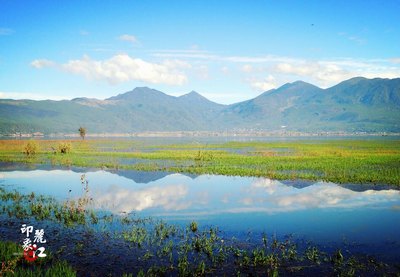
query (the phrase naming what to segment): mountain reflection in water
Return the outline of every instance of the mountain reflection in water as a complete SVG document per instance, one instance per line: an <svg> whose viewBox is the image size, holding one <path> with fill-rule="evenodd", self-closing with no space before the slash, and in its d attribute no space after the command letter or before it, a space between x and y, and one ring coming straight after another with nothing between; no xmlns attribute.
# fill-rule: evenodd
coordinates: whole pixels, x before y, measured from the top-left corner
<svg viewBox="0 0 400 277"><path fill-rule="evenodd" d="M213 185L206 183L212 176L205 177L201 176L196 180L187 179L188 183L155 185L151 185L144 188L128 188L114 184L109 186L106 190L97 190L93 195L96 205L102 208L106 207L114 212L122 212L142 211L148 209L156 208L160 211L168 212L169 214L187 212L192 214L199 210L201 214L235 213L246 212L259 212L274 213L296 211L307 209L342 208L358 208L365 207L376 208L383 207L400 200L400 192L396 190L383 190L379 191L369 190L359 192L348 189L332 183L318 182L301 189L286 185L278 181L264 178L254 179L251 182L238 188L234 185L225 192ZM195 188L193 183L202 183L202 190Z"/></svg>
<svg viewBox="0 0 400 277"><path fill-rule="evenodd" d="M352 186L345 187L332 183L322 182L286 181L280 181L263 178L220 176L209 175L193 176L155 172L122 171L114 173L103 171L85 172L90 188L90 195L93 199L96 208L107 209L115 213L126 212L148 212L160 215L199 214L199 215L231 213L260 212L272 214L295 211L329 209L358 209L362 208L379 209L398 206L400 199L400 191L392 189L374 190L368 187L363 191L358 188L351 190ZM4 171L0 173L0 177L7 184L15 184L24 191L50 195L60 199L79 197L82 190L79 180L82 173L69 170L33 170L29 171Z"/></svg>
<svg viewBox="0 0 400 277"><path fill-rule="evenodd" d="M299 181L298 180L280 181L263 178L209 175L193 176L178 174L126 171L111 172L103 171L95 171L83 172L79 169L69 170L13 170L9 168L0 172L0 185L26 193L31 193L49 195L61 201L80 198L84 192L80 178L83 173L89 185L89 195L93 200L94 208L119 213L135 213L139 215L156 217L172 222L185 224L189 221L196 220L199 224L215 225L229 232L265 231L281 234L294 234L312 239L316 241L321 240L341 241L344 237L366 242L376 241L400 243L398 236L400 229L400 194L398 190L382 186L377 190L365 185L349 185L343 186L332 183Z"/></svg>

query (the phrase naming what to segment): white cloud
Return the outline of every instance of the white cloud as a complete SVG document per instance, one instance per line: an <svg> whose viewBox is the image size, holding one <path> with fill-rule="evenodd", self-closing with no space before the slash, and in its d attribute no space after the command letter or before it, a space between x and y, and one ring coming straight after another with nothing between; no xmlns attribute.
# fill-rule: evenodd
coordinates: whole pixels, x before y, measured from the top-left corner
<svg viewBox="0 0 400 277"><path fill-rule="evenodd" d="M256 79L248 79L247 82L250 83L251 87L256 90L259 91L263 92L266 91L273 89L277 87L275 78L271 75L269 75L265 78L260 80Z"/></svg>
<svg viewBox="0 0 400 277"><path fill-rule="evenodd" d="M271 67L271 72L275 72L275 75L286 76L292 76L292 79L302 79L313 83L322 87L328 87L350 78L359 76L369 78L395 78L400 76L400 68L391 67L379 61L360 61L348 59L339 59L337 60L307 61L303 60L294 61L290 63L277 63Z"/></svg>
<svg viewBox="0 0 400 277"><path fill-rule="evenodd" d="M218 55L207 51L191 50L156 50L152 55L158 57L167 57L171 58L176 57L195 60L206 60L210 65L213 63L222 63L223 68L227 68L230 63L236 63L243 64L238 70L247 74L253 73L253 79L258 74L265 74L276 73L276 84L283 85L282 81L292 81L297 80L301 77L320 86L324 87L334 85L338 82L357 76L367 77L371 76L375 77L392 78L400 76L400 68L391 66L390 63L395 64L400 63L400 58L394 58L389 60L381 59L364 59L344 58L313 60L281 56L270 55L252 56L228 56ZM254 68L254 64L260 65Z"/></svg>
<svg viewBox="0 0 400 277"><path fill-rule="evenodd" d="M120 36L119 35L119 40L124 41L131 42L133 44L137 44L138 42L137 38L135 36L127 34L125 34Z"/></svg>
<svg viewBox="0 0 400 277"><path fill-rule="evenodd" d="M42 68L55 66L55 63L53 61L45 59L37 59L33 61L32 61L30 65L38 69L42 69Z"/></svg>
<svg viewBox="0 0 400 277"><path fill-rule="evenodd" d="M301 76L310 75L310 74L318 71L319 65L315 63L312 64L296 65L291 64L287 63L280 63L276 65L275 66L275 71L280 73L293 74L299 75Z"/></svg>
<svg viewBox="0 0 400 277"><path fill-rule="evenodd" d="M167 60L162 63L151 63L138 58L133 58L126 54L118 54L106 60L94 60L86 55L81 59L75 60L71 60L66 63L61 65L46 59L37 59L31 62L31 66L40 69L47 67L54 67L67 72L83 76L90 80L103 80L113 84L117 84L134 80L146 82L154 84L182 85L187 81L187 77L181 70L191 68L190 64L181 60Z"/></svg>
<svg viewBox="0 0 400 277"><path fill-rule="evenodd" d="M336 64L327 62L323 63L319 62L312 62L304 61L306 62L286 63L279 63L274 66L273 70L278 73L291 74L303 77L309 77L314 78L321 81L336 81L339 79L348 77L349 73Z"/></svg>
<svg viewBox="0 0 400 277"><path fill-rule="evenodd" d="M162 64L148 62L138 58L134 58L124 54L120 54L114 56L107 60L93 60L88 56L85 55L82 59L69 61L61 66L62 69L68 72L86 77L87 79L94 80L105 80L111 84L115 84L135 80L155 84L181 85L188 81L185 74L178 70L178 65L178 62ZM184 63L180 63L181 67Z"/></svg>
<svg viewBox="0 0 400 277"><path fill-rule="evenodd" d="M226 56L199 49L195 46L189 49L151 50L147 51L152 57L152 62L124 54L115 55L103 60L95 60L85 56L81 59L71 60L61 65L57 65L58 69L80 75L92 80L105 80L111 84L115 84L135 80L155 84L182 85L188 81L188 77L199 80L217 80L219 76L214 74L226 75L226 78L233 78L237 81L242 81L256 91L266 91L296 80L302 80L316 85L323 88L329 87L347 79L358 76L370 78L380 77L385 78L393 78L400 77L400 58L396 57L389 59L369 59L337 58L316 60L272 55L246 56ZM56 64L48 60L42 59L33 61L31 65L36 68L45 68ZM132 43L137 43L137 37L125 33L118 38Z"/></svg>
<svg viewBox="0 0 400 277"><path fill-rule="evenodd" d="M0 28L0 35L4 36L13 34L14 32L15 31L9 28Z"/></svg>

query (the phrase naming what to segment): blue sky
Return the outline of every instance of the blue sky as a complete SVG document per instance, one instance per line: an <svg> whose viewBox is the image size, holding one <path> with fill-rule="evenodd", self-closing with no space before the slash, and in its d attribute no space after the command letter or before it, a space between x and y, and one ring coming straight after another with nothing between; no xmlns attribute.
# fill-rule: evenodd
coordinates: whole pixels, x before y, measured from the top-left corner
<svg viewBox="0 0 400 277"><path fill-rule="evenodd" d="M70 99L81 96L102 99L128 91L138 86L148 86L176 96L195 90L210 99L220 103L232 103L252 98L267 90L298 80L306 81L322 87L328 87L355 76L391 78L400 78L400 0L382 1L210 1L33 1L1 0L0 7L0 98L57 99Z"/></svg>

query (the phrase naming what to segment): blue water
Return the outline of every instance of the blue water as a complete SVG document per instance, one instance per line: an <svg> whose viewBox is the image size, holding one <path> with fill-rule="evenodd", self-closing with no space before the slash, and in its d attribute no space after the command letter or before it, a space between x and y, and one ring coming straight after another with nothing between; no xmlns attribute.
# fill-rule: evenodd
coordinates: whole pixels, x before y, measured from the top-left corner
<svg viewBox="0 0 400 277"><path fill-rule="evenodd" d="M200 224L215 225L229 233L266 232L279 235L293 234L297 237L320 243L330 242L341 243L348 241L364 244L400 244L400 191L393 189L375 190L361 186L355 191L337 184L324 182L308 183L296 186L297 182L284 182L262 178L218 176L211 175L191 176L176 174L123 171L114 173L103 171L85 172L85 177L89 185L89 195L93 198L94 208L119 213L127 213L134 212L139 215L158 217L170 222L185 224L196 219ZM52 196L61 201L80 197L84 191L80 179L83 173L69 170L42 170L16 171L0 171L1 185L25 193L33 192Z"/></svg>

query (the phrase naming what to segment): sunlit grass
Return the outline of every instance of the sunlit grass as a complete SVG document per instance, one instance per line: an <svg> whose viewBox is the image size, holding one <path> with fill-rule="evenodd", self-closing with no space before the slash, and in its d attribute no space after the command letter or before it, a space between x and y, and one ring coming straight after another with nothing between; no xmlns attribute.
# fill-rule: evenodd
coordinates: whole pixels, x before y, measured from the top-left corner
<svg viewBox="0 0 400 277"><path fill-rule="evenodd" d="M33 157L28 157L22 152L26 141L0 141L0 161L7 162L21 162L35 164L46 164L68 166L91 167L113 169L160 170L201 174L211 174L253 176L259 176L277 179L291 179L322 180L340 183L370 183L400 185L400 140L345 140L323 141L271 142L231 142L216 144L201 144L197 143L156 145L150 146L137 141L109 140L72 140L67 142L71 145L71 152L66 154L55 152L60 141L42 140L37 141L39 151Z"/></svg>

